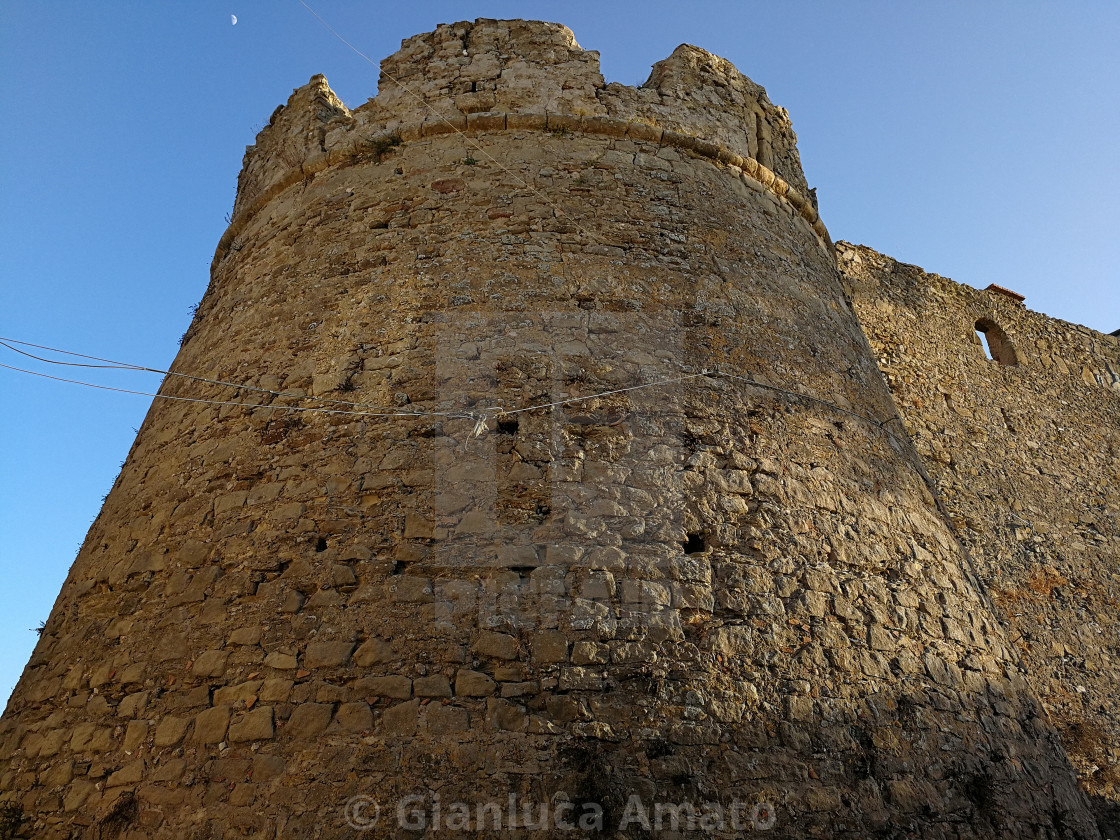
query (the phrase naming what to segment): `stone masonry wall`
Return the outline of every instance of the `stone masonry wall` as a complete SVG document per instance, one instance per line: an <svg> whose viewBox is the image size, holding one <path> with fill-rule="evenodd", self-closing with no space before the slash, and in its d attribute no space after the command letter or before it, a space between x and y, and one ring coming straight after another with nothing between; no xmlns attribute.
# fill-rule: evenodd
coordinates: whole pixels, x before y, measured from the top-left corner
<svg viewBox="0 0 1120 840"><path fill-rule="evenodd" d="M246 155L233 222L216 251L210 285L175 363L168 379L74 565L0 725L0 805L16 836L56 838L352 838L344 807L356 795L378 801L385 815L368 837L418 836L395 826L395 803L408 794L424 802L564 804L602 810L600 837L742 836L741 823L711 821L714 807L775 817L767 837L1098 837L1064 750L935 497L851 306L780 116L758 87L716 57L685 46L655 68L649 91L597 86L598 61L555 24L477 20L409 39L382 67L439 111L440 117L389 83L372 103L348 113L319 76L294 93ZM670 808L680 825L620 826L632 796ZM559 830L519 815L482 837L556 837ZM658 126L601 102L646 102ZM423 836L462 836L446 823ZM766 141L754 109L773 122Z"/></svg>
<svg viewBox="0 0 1120 840"><path fill-rule="evenodd" d="M858 246L840 242L837 253L858 314L908 428L996 606L997 614L1024 658L1031 683L1060 733L1094 806L1104 836L1120 836L1120 694L1117 690L1120 640L1120 339L1036 313L999 291L978 291ZM988 359L976 330L979 323L998 352Z"/></svg>

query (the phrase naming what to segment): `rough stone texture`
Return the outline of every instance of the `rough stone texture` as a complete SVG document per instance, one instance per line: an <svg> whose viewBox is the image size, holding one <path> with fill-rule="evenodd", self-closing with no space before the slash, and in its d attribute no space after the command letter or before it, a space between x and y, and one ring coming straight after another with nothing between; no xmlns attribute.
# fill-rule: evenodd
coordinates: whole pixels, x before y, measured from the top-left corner
<svg viewBox="0 0 1120 840"><path fill-rule="evenodd" d="M295 92L246 154L233 220L214 257L212 279L173 370L249 386L243 390L169 376L163 396L242 401L252 408L157 399L85 543L0 725L0 800L33 837L345 837L344 804L355 794L371 794L391 812L400 796L438 790L444 802L549 802L561 793L603 806L614 825L631 794L653 802L771 803L774 837L1097 837L1087 801L1019 656L929 479L847 297L829 240L805 188L788 119L728 63L689 46L676 50L639 90L603 85L595 54L581 50L565 27L521 21L475 21L414 37L385 62L379 97L349 113L318 76ZM1115 497L1102 490L1099 532L1114 540ZM550 831L521 827L500 836L547 837ZM1086 691L1109 688L1107 669Z"/></svg>
<svg viewBox="0 0 1120 840"><path fill-rule="evenodd" d="M1120 339L1039 314L1000 292L972 289L861 247L838 243L839 260L855 306L911 436L993 602L996 615L1023 660L1032 686L1058 731L1091 799L1104 837L1120 837L1120 695L1116 686L1120 659L1120 403ZM985 354L977 328L984 327L993 358Z"/></svg>

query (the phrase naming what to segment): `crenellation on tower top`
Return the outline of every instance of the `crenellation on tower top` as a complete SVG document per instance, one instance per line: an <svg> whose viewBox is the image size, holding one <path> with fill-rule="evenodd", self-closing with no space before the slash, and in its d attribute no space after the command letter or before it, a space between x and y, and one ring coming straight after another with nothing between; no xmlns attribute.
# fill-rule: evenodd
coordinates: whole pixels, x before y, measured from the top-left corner
<svg viewBox="0 0 1120 840"><path fill-rule="evenodd" d="M639 88L610 84L602 95L612 116L651 122L669 129L700 137L727 147L766 166L806 196L809 191L796 146L796 138L787 111L771 103L764 88L740 72L731 62L695 46L682 44L670 56L655 64L647 81Z"/></svg>
<svg viewBox="0 0 1120 840"><path fill-rule="evenodd" d="M397 53L383 60L377 97L365 106L375 120L383 121L386 127L425 120L437 114L445 116L484 112L580 114L606 114L596 97L604 85L597 52L582 49L569 28L559 24L534 21L480 19L437 27L435 31L405 40Z"/></svg>
<svg viewBox="0 0 1120 840"><path fill-rule="evenodd" d="M298 170L303 163L326 150L328 127L352 127L355 121L352 114L330 87L324 74L316 74L304 85L294 90L286 103L273 112L267 125L259 132L253 145L247 146L238 180L233 217L237 217L248 205L294 169Z"/></svg>
<svg viewBox="0 0 1120 840"><path fill-rule="evenodd" d="M597 52L582 49L567 26L534 21L480 19L447 25L403 41L400 51L383 60L378 94L353 111L347 110L320 74L295 91L247 151L233 217L270 188L320 155L359 152L365 139L433 126L442 131L466 130L473 114L508 114L605 119L673 132L718 146L767 168L804 196L810 195L797 150L795 134L786 111L770 103L765 90L738 71L730 62L692 45L680 45L669 57L655 64L647 81L640 87L604 82Z"/></svg>

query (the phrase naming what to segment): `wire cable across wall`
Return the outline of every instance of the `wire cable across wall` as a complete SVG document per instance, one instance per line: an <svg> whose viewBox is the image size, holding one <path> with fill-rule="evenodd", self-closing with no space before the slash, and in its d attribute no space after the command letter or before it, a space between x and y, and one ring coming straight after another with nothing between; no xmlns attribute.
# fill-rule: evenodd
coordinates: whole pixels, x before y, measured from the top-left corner
<svg viewBox="0 0 1120 840"><path fill-rule="evenodd" d="M0 336L0 346L19 354L50 364L63 366L153 373L221 387L269 395L276 398L346 406L347 408L329 408L322 405L279 405L231 400L181 396L116 387L53 375L1 363L0 368L64 383L115 392L183 402L281 411L308 412L334 416L463 419L476 421L475 434L480 434L488 420L502 416L539 411L634 391L664 387L702 378L722 378L783 395L791 399L812 403L861 420L881 429L899 417L895 416L882 420L827 400L778 386L749 377L716 369L685 373L679 376L516 408L499 406L454 410L404 410L394 407L346 401L289 391L281 391L113 360ZM13 344L100 363L74 362L52 359L21 350Z"/></svg>

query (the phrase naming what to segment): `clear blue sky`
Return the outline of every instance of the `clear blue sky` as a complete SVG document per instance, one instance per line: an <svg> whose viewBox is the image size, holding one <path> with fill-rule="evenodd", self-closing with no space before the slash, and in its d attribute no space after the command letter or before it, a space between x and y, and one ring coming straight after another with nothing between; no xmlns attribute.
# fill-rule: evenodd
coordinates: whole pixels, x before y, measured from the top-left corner
<svg viewBox="0 0 1120 840"><path fill-rule="evenodd" d="M675 2L447 2L381 3L307 0L322 16L376 61L397 49L401 39L446 22L483 16L540 18L567 23L585 48L599 50L607 79L635 85L682 41L729 58L791 113L809 183L818 188L821 213L834 238L859 242L976 287L995 282L1026 294L1029 307L1107 332L1120 328L1117 274L1120 263L1120 4L1113 2ZM377 71L340 44L295 0L196 0L185 2L8 2L0 6L0 66L9 98L0 127L0 335L158 367L168 367L208 280L208 266L231 206L244 147L295 87L322 71L345 103L354 107L376 93ZM15 683L70 565L149 405L147 399L47 382L0 369L4 408L0 420L0 701ZM98 381L151 391L157 376L98 376ZM25 365L0 347L0 363Z"/></svg>

